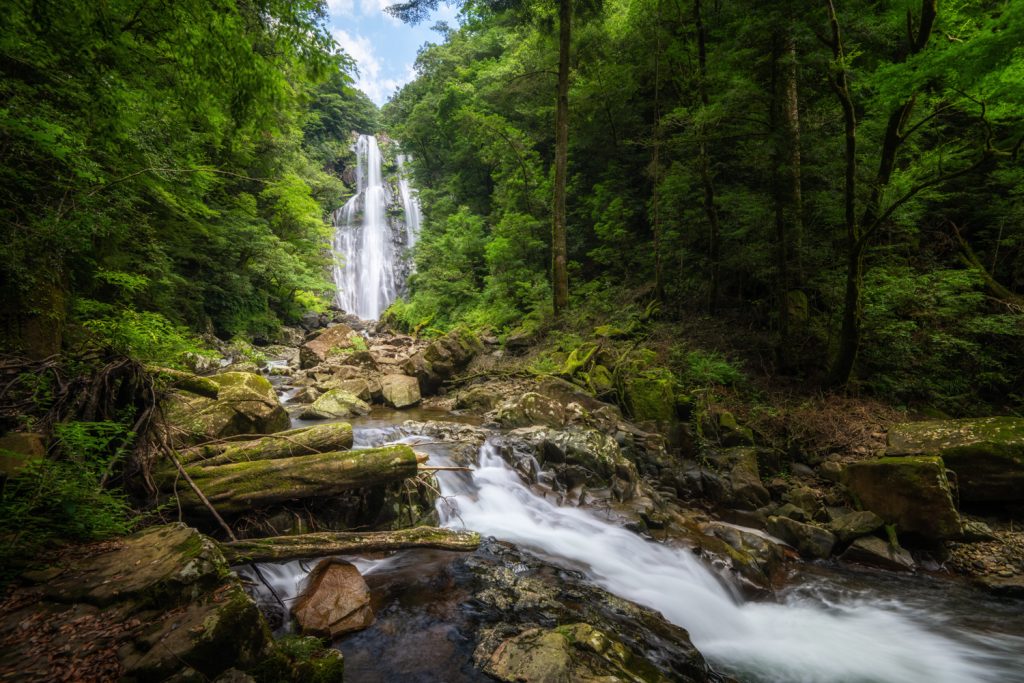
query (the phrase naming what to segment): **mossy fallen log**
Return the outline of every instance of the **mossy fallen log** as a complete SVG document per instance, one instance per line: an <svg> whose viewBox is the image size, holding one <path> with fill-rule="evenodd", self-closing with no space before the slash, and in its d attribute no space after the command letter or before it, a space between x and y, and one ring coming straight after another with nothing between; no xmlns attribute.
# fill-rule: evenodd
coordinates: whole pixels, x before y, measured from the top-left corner
<svg viewBox="0 0 1024 683"><path fill-rule="evenodd" d="M331 496L349 489L375 486L402 480L417 475L417 456L409 446L396 445L372 449L329 453L210 466L190 465L184 469L219 513L231 515L292 500ZM177 485L177 498L183 510L203 513L207 511L205 505L188 486ZM177 479L171 474L163 474L157 483L169 495Z"/></svg>
<svg viewBox="0 0 1024 683"><path fill-rule="evenodd" d="M179 455L183 464L190 465L214 466L240 462L275 459L351 449L353 442L352 426L347 423L333 423L284 431L245 441L222 442L197 446L181 451Z"/></svg>
<svg viewBox="0 0 1024 683"><path fill-rule="evenodd" d="M460 551L473 551L479 546L480 536L476 532L429 527L416 527L392 531L370 532L327 532L234 541L220 544L225 556L231 565L245 562L282 561L302 558L344 554L358 554L391 551L415 548L425 548Z"/></svg>

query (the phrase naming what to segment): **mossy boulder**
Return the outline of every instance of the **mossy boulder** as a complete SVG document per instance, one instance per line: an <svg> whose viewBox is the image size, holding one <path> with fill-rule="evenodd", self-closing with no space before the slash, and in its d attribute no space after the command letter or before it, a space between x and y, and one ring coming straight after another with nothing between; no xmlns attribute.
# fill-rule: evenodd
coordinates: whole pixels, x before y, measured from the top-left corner
<svg viewBox="0 0 1024 683"><path fill-rule="evenodd" d="M875 513L888 524L895 524L900 533L914 534L928 541L939 541L957 538L961 535L961 520L954 504L943 460L936 456L908 456L904 457L889 457L852 463L845 470L844 483L863 508Z"/></svg>
<svg viewBox="0 0 1024 683"><path fill-rule="evenodd" d="M700 421L700 426L704 437L717 441L721 445L727 447L753 446L755 441L752 429L740 425L732 413L721 409L713 409L703 415Z"/></svg>
<svg viewBox="0 0 1024 683"><path fill-rule="evenodd" d="M425 396L433 395L440 389L444 382L466 367L476 354L483 350L483 345L477 335L465 328L457 328L446 335L431 342L426 348L412 356L403 363L402 370L405 374L416 377L420 386L421 394Z"/></svg>
<svg viewBox="0 0 1024 683"><path fill-rule="evenodd" d="M229 437L241 434L269 434L288 429L290 425L289 415L281 405L272 385L265 377L254 373L240 372L226 372L208 378L219 387L216 399L184 391L174 392L165 404L165 413L168 420L186 434L188 440L203 441Z"/></svg>
<svg viewBox="0 0 1024 683"><path fill-rule="evenodd" d="M671 422L675 417L676 400L675 393L675 380L671 373L663 368L643 371L626 379L624 390L624 400L629 413L635 421L653 421L661 423Z"/></svg>
<svg viewBox="0 0 1024 683"><path fill-rule="evenodd" d="M865 510L851 512L837 517L829 523L828 528L843 543L848 543L858 538L872 534L881 529L885 523L883 519L873 512Z"/></svg>
<svg viewBox="0 0 1024 683"><path fill-rule="evenodd" d="M538 425L557 428L565 426L567 418L564 406L555 400L535 392L529 392L500 405L496 410L495 419L504 428L514 428Z"/></svg>
<svg viewBox="0 0 1024 683"><path fill-rule="evenodd" d="M801 555L810 559L823 559L829 557L837 541L836 536L827 530L811 524L806 524L786 517L776 516L769 516L767 526L768 533L784 541L798 550Z"/></svg>
<svg viewBox="0 0 1024 683"><path fill-rule="evenodd" d="M757 449L740 447L724 449L709 453L707 459L723 476L724 487L719 502L739 509L754 510L767 504L771 499L770 494L763 484L759 474Z"/></svg>
<svg viewBox="0 0 1024 683"><path fill-rule="evenodd" d="M1024 419L1009 416L972 419L927 421L894 425L888 432L887 456L901 456L922 454L940 456L947 467L956 474L958 494L961 501L983 503L1024 501Z"/></svg>
<svg viewBox="0 0 1024 683"><path fill-rule="evenodd" d="M493 409L503 401L504 395L498 387L484 384L464 388L456 395L455 409L486 412Z"/></svg>
<svg viewBox="0 0 1024 683"><path fill-rule="evenodd" d="M502 642L492 653L486 644L478 657L482 670L498 680L510 683L560 683L564 681L642 681L651 683L671 680L613 635L601 631L586 623L574 623L550 629L538 628L528 629Z"/></svg>
<svg viewBox="0 0 1024 683"><path fill-rule="evenodd" d="M308 420L319 419L335 419L364 415L370 412L370 406L355 395L342 389L332 389L319 397L301 413L300 418Z"/></svg>

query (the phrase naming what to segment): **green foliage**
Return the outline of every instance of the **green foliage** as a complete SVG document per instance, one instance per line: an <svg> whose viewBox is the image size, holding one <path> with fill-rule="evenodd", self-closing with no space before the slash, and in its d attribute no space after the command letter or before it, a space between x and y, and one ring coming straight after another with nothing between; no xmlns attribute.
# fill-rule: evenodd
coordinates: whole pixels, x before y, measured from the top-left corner
<svg viewBox="0 0 1024 683"><path fill-rule="evenodd" d="M89 335L89 343L147 362L154 362L180 368L187 368L186 359L190 356L216 354L184 326L174 324L158 313L135 310L129 307L117 307L86 299L81 299L76 302L75 316Z"/></svg>
<svg viewBox="0 0 1024 683"><path fill-rule="evenodd" d="M732 364L727 358L714 351L688 350L677 345L670 350L669 360L681 382L686 386L693 388L706 387L714 385L729 386L740 384L744 379L744 373Z"/></svg>
<svg viewBox="0 0 1024 683"><path fill-rule="evenodd" d="M17 564L23 564L54 540L96 540L130 532L134 522L131 507L122 493L108 489L104 483L123 458L132 436L121 424L106 422L72 422L58 425L55 430L57 448L55 457L30 461L4 482L0 497L0 515L4 521L3 541L0 545L0 566L10 571Z"/></svg>

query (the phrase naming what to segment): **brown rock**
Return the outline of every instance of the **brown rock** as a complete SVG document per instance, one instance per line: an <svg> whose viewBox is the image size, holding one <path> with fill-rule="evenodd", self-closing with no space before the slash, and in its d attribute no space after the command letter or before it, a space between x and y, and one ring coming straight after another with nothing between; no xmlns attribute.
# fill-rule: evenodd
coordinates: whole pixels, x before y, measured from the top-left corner
<svg viewBox="0 0 1024 683"><path fill-rule="evenodd" d="M333 349L347 349L352 347L351 337L353 333L353 329L343 323L326 329L320 335L300 346L300 367L305 369L313 367L327 359Z"/></svg>
<svg viewBox="0 0 1024 683"><path fill-rule="evenodd" d="M355 566L349 563L332 559L325 559L318 564L307 580L307 588L293 606L292 613L298 622L303 633L333 638L349 632L365 629L373 623L374 617L370 603L370 590Z"/></svg>

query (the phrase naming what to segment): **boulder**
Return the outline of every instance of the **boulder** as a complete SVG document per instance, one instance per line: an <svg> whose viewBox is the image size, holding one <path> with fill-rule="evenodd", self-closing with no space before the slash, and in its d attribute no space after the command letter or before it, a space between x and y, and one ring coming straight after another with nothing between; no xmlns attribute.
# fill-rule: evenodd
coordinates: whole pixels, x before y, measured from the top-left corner
<svg viewBox="0 0 1024 683"><path fill-rule="evenodd" d="M292 607L292 612L303 633L332 638L351 632L365 629L373 623L374 616L370 603L370 590L356 567L348 562L332 559L325 559L320 562L309 576L304 590Z"/></svg>
<svg viewBox="0 0 1024 683"><path fill-rule="evenodd" d="M1024 501L1024 419L1009 417L992 417L988 418L930 421L900 424L890 427L887 438L888 446L886 454L890 456L923 455L941 456L946 467L955 472L959 499L964 502L992 503L1019 502Z"/></svg>
<svg viewBox="0 0 1024 683"><path fill-rule="evenodd" d="M898 571L914 570L915 562L909 552L898 546L893 546L889 542L875 536L865 536L855 540L840 557L841 561L877 567L884 569Z"/></svg>
<svg viewBox="0 0 1024 683"><path fill-rule="evenodd" d="M165 415L169 421L187 435L185 440L202 441L224 438L241 434L268 434L288 429L290 425L289 415L281 405L272 385L266 378L254 373L226 372L209 378L219 386L218 397L214 399L184 391L173 392L165 405Z"/></svg>
<svg viewBox="0 0 1024 683"><path fill-rule="evenodd" d="M355 378L351 379L339 380L336 387L355 395L365 402L369 403L373 398L373 394L370 382L362 378Z"/></svg>
<svg viewBox="0 0 1024 683"><path fill-rule="evenodd" d="M531 391L516 398L509 400L498 407L495 416L496 421L504 428L515 428L540 425L556 428L563 427L566 423L566 411L562 404L546 396Z"/></svg>
<svg viewBox="0 0 1024 683"><path fill-rule="evenodd" d="M716 439L723 447L739 447L743 446L750 447L754 446L754 436L751 429L740 425L732 413L722 410L714 410L705 416L701 423L705 436Z"/></svg>
<svg viewBox="0 0 1024 683"><path fill-rule="evenodd" d="M417 377L422 395L427 396L435 394L441 387L444 382L466 367L475 355L483 350L483 345L475 334L464 328L458 328L435 340L426 347L406 360L401 367L405 374Z"/></svg>
<svg viewBox="0 0 1024 683"><path fill-rule="evenodd" d="M738 447L721 450L708 455L708 459L721 473L725 474L724 481L727 485L722 502L740 509L753 510L766 505L771 499L769 492L763 485L759 475L757 451L753 448Z"/></svg>
<svg viewBox="0 0 1024 683"><path fill-rule="evenodd" d="M768 518L767 532L784 541L798 550L802 556L813 559L824 559L830 555L836 542L836 537L829 531L810 524L805 524L786 517L772 516Z"/></svg>
<svg viewBox="0 0 1024 683"><path fill-rule="evenodd" d="M348 325L340 324L328 328L314 338L300 346L300 367L304 369L313 367L327 360L333 351L353 348L352 336L356 333Z"/></svg>
<svg viewBox="0 0 1024 683"><path fill-rule="evenodd" d="M384 402L389 406L399 409L419 404L421 398L418 380L412 376L397 374L391 374L381 377L380 382Z"/></svg>
<svg viewBox="0 0 1024 683"><path fill-rule="evenodd" d="M662 423L671 422L675 417L676 398L675 393L675 379L669 371L662 369L646 370L628 378L625 383L624 392L625 404L630 415L638 422L651 421Z"/></svg>
<svg viewBox="0 0 1024 683"><path fill-rule="evenodd" d="M364 415L370 412L370 406L353 394L341 389L332 389L319 397L301 413L300 418L306 420L343 418Z"/></svg>
<svg viewBox="0 0 1024 683"><path fill-rule="evenodd" d="M492 410L503 400L504 396L497 387L484 384L469 387L460 391L456 397L455 409L470 410L486 412Z"/></svg>
<svg viewBox="0 0 1024 683"><path fill-rule="evenodd" d="M934 456L908 456L904 457L889 457L853 463L847 466L844 477L846 486L864 508L877 514L888 524L895 524L900 532L914 534L930 541L951 540L961 535L961 522L954 504L942 459Z"/></svg>
<svg viewBox="0 0 1024 683"><path fill-rule="evenodd" d="M848 543L858 538L872 534L884 526L884 520L872 511L856 511L835 518L829 523L828 528L842 543Z"/></svg>

